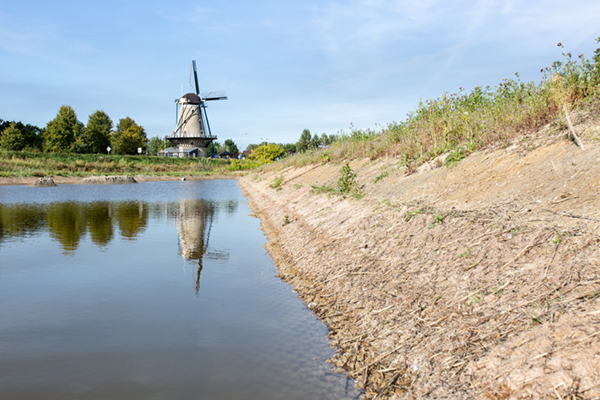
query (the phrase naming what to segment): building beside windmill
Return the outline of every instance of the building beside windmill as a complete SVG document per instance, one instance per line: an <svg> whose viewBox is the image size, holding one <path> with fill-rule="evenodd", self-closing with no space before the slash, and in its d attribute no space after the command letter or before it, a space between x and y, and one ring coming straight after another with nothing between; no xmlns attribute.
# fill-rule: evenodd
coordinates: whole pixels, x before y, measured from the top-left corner
<svg viewBox="0 0 600 400"><path fill-rule="evenodd" d="M215 154L213 142L218 137L211 133L210 126L207 115L205 102L210 101L228 99L224 91L200 93L199 88L195 61L193 61L193 69L196 89L196 93L190 93L186 94L176 101L176 112L177 118L176 123L176 127L172 134L165 137L170 143L172 147L159 151L158 156L175 157L213 157Z"/></svg>

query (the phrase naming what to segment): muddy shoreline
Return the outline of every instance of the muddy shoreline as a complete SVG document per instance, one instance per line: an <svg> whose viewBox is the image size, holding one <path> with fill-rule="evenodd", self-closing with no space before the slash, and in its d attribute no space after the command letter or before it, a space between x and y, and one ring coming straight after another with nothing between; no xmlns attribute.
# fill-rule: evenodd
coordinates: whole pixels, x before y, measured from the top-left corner
<svg viewBox="0 0 600 400"><path fill-rule="evenodd" d="M311 192L311 185L335 185L341 166L330 164L256 172L238 180L268 238L267 249L278 266L280 277L291 283L311 310L330 327L330 344L338 351L331 362L350 375L370 398L540 398L575 395L578 399L600 397L600 238L598 231L600 184L594 166L600 154L599 145L580 151L570 143L558 139L525 151L520 146L473 155L454 168L433 168L408 176L396 167L397 159L352 161L365 197L359 200ZM386 179L375 179L387 170Z"/></svg>
<svg viewBox="0 0 600 400"><path fill-rule="evenodd" d="M187 180L210 180L233 179L238 179L239 175L231 174L214 174L216 175L199 176L176 176L142 175L131 175L137 182L156 181L174 181L181 180L183 177ZM31 176L29 177L0 177L0 186L7 185L30 185L40 178ZM94 177L90 175L88 176L83 176L79 177L71 176L67 177L59 176L49 176L57 185L68 184L81 184L84 178Z"/></svg>

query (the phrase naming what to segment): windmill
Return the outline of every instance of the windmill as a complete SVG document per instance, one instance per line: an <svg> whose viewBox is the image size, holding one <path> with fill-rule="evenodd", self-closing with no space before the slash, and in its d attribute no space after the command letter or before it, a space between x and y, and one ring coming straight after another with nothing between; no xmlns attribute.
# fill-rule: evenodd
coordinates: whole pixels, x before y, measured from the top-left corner
<svg viewBox="0 0 600 400"><path fill-rule="evenodd" d="M227 100L227 96L225 91L219 91L200 93L195 59L192 61L195 85L195 93L188 93L176 100L176 127L171 135L166 136L166 139L170 141L173 147L163 151L162 155L174 157L203 157L214 156L215 152L214 145L209 149L213 141L217 139L217 136L212 134L206 111L206 101Z"/></svg>

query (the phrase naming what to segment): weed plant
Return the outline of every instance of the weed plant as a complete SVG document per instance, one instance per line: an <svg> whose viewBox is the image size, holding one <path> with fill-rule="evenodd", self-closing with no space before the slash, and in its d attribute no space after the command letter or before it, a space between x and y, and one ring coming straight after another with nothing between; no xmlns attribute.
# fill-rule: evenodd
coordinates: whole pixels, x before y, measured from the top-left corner
<svg viewBox="0 0 600 400"><path fill-rule="evenodd" d="M563 103L569 110L600 104L600 48L596 49L591 60L584 58L583 54L576 57L565 51L563 45L559 43L564 60L554 62L551 67L541 68L542 78L540 83L521 82L518 71L511 79L503 79L496 87L478 86L469 92L461 88L455 93L445 93L441 97L420 102L404 122L393 122L374 130L357 130L351 125L349 133L342 132L342 138L326 149L306 151L283 160L283 164L298 166L321 163L325 160L334 162L365 157L375 158L386 155L396 156L409 173L414 172L420 164L434 159L442 154L449 154L446 162L450 167L474 151L496 146L503 146L518 137L523 136L562 116ZM596 41L600 43L600 36Z"/></svg>

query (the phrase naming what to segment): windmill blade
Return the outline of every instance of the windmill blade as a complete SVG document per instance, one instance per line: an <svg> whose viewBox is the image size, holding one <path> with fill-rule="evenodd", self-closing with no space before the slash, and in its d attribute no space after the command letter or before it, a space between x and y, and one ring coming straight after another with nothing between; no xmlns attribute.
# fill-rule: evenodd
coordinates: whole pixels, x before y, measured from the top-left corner
<svg viewBox="0 0 600 400"><path fill-rule="evenodd" d="M195 60L192 61L193 66L194 78L195 81L196 95L199 95L200 91L198 81L197 73L196 64Z"/></svg>
<svg viewBox="0 0 600 400"><path fill-rule="evenodd" d="M213 137L211 131L206 110L206 106L204 105L202 105L201 108L204 112L204 118L206 121L206 125L208 129L208 137L211 138Z"/></svg>
<svg viewBox="0 0 600 400"><path fill-rule="evenodd" d="M203 92L200 96L204 101L221 100L227 100L227 96L226 91L223 90L219 91Z"/></svg>

